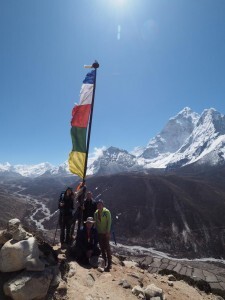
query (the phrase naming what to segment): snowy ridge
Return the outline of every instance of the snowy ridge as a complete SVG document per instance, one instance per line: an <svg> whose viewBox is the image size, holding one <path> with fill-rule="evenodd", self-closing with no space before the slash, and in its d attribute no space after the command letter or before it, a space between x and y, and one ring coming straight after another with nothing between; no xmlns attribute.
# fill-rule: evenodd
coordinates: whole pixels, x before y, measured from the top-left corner
<svg viewBox="0 0 225 300"><path fill-rule="evenodd" d="M128 151L114 147L95 149L96 154L88 159L88 166L87 175L98 174L113 174L121 172L134 171L139 171L154 168L170 169L179 168L189 164L206 164L211 166L225 163L225 116L220 113L213 108L205 109L200 115L190 109L186 107L175 116L170 118L160 133L151 139L146 146L136 147L129 153ZM68 161L58 166L54 166L47 162L34 165L12 165L9 163L0 164L0 173L7 173L18 174L28 177L35 177L45 175L67 175L71 174L68 168Z"/></svg>
<svg viewBox="0 0 225 300"><path fill-rule="evenodd" d="M42 163L34 165L12 165L8 162L4 164L0 164L0 173L14 173L19 174L25 177L37 177L47 173L54 175L65 172L69 173L68 172L67 170L69 165L63 164L57 167L52 165L49 163Z"/></svg>

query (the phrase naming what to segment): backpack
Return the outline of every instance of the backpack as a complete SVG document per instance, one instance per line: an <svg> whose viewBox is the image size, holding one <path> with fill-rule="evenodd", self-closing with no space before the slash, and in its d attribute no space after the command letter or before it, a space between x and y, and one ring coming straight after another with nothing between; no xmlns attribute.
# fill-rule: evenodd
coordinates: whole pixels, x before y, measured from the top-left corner
<svg viewBox="0 0 225 300"><path fill-rule="evenodd" d="M60 206L60 202L63 202L64 197L65 193L65 191L62 191L60 194L58 201L58 206L59 210L61 207Z"/></svg>
<svg viewBox="0 0 225 300"><path fill-rule="evenodd" d="M60 194L59 198L59 202L62 201L63 201L64 196L65 192L66 191L62 191Z"/></svg>

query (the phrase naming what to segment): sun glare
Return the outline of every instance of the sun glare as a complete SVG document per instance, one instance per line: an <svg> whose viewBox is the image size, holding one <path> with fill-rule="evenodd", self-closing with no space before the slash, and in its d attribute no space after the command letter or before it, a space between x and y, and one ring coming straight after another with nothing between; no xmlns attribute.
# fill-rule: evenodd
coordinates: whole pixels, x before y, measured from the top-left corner
<svg viewBox="0 0 225 300"><path fill-rule="evenodd" d="M115 2L115 4L119 5L123 5L125 2L125 0L114 0Z"/></svg>
<svg viewBox="0 0 225 300"><path fill-rule="evenodd" d="M125 4L126 0L112 0L111 2L116 6L123 6Z"/></svg>

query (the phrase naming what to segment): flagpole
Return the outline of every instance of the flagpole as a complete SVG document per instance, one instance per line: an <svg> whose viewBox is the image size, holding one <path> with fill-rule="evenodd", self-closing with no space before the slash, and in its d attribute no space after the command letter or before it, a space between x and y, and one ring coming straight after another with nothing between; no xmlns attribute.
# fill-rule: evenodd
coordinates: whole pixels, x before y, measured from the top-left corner
<svg viewBox="0 0 225 300"><path fill-rule="evenodd" d="M90 118L88 129L87 146L86 156L85 161L84 168L83 183L85 183L86 172L87 170L87 165L89 149L90 139L91 133L92 119L94 104L95 94L96 82L97 72L97 68L99 68L99 65L97 61L96 61L91 65L86 65L83 67L88 68L94 68L95 70L95 75L93 88L92 101L91 109Z"/></svg>

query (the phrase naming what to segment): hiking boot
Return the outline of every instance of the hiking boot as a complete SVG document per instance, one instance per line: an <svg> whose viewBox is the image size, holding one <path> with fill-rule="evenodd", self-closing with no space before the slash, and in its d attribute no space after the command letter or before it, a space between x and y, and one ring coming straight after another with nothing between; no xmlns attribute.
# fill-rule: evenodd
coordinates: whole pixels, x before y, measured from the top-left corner
<svg viewBox="0 0 225 300"><path fill-rule="evenodd" d="M111 265L111 261L109 260L107 265L104 269L105 272L109 272L112 266Z"/></svg>
<svg viewBox="0 0 225 300"><path fill-rule="evenodd" d="M106 272L110 272L111 266L112 265L106 265L108 266L104 268L105 273Z"/></svg>

